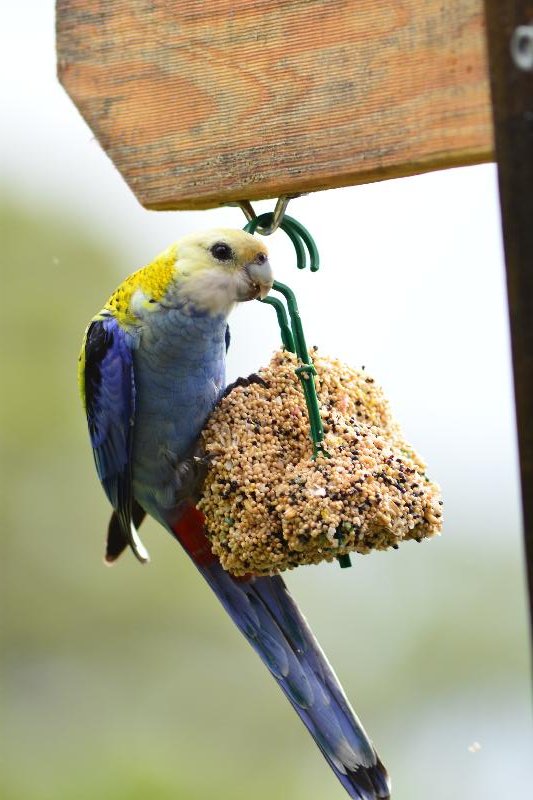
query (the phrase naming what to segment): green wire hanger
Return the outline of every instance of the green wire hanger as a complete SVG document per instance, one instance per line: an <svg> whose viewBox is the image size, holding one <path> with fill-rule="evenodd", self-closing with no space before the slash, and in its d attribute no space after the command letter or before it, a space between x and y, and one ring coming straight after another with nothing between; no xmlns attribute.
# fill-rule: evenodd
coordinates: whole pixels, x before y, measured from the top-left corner
<svg viewBox="0 0 533 800"><path fill-rule="evenodd" d="M313 460L320 454L328 456L324 446L324 432L320 414L315 382L316 371L306 345L303 327L294 292L285 284L274 280L272 290L280 293L285 298L289 316L281 299L269 296L259 301L274 307L276 314L284 348L297 355L299 366L294 370L300 379L306 403L310 425L310 434L313 445ZM249 220L244 230L253 234L258 229L272 232L278 227L282 229L290 239L295 249L298 269L304 269L307 265L308 252L310 270L315 273L319 268L319 256L317 247L309 231L299 222L285 214L273 229L274 213L264 213ZM351 567L351 562L349 554L336 557L341 568Z"/></svg>
<svg viewBox="0 0 533 800"><path fill-rule="evenodd" d="M300 380L306 402L309 417L311 438L313 443L313 459L320 453L327 455L323 445L324 433L319 408L314 378L316 371L309 354L295 295L288 285L275 280L272 289L278 292L285 298L290 319L290 324L282 301L274 297L267 296L260 302L273 306L276 312L283 345L288 351L296 354L300 365L295 370ZM304 269L307 264L305 244L310 258L310 270L317 271L319 267L319 254L313 239L307 229L291 217L285 216L279 226L289 236L296 250L298 269ZM259 226L267 224L272 215L268 213L252 218L243 229L253 234Z"/></svg>

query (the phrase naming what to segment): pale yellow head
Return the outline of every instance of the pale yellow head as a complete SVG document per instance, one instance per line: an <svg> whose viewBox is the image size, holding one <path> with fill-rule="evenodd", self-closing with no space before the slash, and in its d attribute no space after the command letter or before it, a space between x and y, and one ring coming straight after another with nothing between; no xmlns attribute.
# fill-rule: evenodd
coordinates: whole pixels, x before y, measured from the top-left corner
<svg viewBox="0 0 533 800"><path fill-rule="evenodd" d="M228 314L235 303L266 296L272 287L273 278L268 259L267 249L263 242L243 230L225 229L216 229L200 234L195 234L185 237L178 242L176 267L177 271L176 289L179 295L187 298L195 305L214 313Z"/></svg>
<svg viewBox="0 0 533 800"><path fill-rule="evenodd" d="M227 315L235 303L266 296L272 287L273 278L265 245L258 239L244 231L231 229L218 229L185 236L161 254L150 264L127 277L109 299L104 309L113 313L124 324L133 324L161 308L187 303L196 308L215 314Z"/></svg>

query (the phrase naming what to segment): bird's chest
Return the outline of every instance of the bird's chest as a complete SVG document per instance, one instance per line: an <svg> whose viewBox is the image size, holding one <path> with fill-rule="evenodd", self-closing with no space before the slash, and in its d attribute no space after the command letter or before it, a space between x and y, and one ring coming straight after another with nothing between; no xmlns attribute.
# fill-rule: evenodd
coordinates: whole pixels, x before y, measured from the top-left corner
<svg viewBox="0 0 533 800"><path fill-rule="evenodd" d="M142 335L134 357L134 367L136 387L136 403L133 454L133 481L158 484L172 481L176 465L190 453L208 416L219 398L225 384L225 320L218 318L182 319L175 313L162 320L157 327Z"/></svg>

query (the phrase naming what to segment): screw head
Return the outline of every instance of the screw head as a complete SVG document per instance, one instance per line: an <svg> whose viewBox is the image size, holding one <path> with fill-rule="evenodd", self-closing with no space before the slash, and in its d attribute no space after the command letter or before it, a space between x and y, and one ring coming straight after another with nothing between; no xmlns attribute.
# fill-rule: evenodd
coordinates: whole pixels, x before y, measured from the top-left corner
<svg viewBox="0 0 533 800"><path fill-rule="evenodd" d="M533 71L533 25L522 25L515 29L511 38L511 46L510 44L511 53L515 66L524 71Z"/></svg>

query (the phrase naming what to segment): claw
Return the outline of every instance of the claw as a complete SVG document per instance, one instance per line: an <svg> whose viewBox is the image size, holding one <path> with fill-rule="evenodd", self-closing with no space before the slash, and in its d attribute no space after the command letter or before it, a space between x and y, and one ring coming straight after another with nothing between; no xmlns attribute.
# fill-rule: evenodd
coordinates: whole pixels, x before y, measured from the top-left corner
<svg viewBox="0 0 533 800"><path fill-rule="evenodd" d="M246 387L252 384L257 384L267 388L268 384L260 375L254 373L246 378L242 377L237 378L234 382L230 384L225 388L222 398L228 396L235 388L240 387Z"/></svg>

